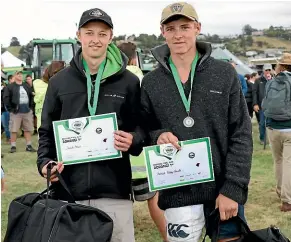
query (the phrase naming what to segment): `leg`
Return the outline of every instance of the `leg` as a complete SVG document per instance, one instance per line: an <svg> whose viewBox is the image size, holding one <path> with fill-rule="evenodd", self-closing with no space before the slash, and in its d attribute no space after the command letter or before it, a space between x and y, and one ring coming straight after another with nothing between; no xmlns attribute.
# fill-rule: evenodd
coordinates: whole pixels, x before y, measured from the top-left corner
<svg viewBox="0 0 291 242"><path fill-rule="evenodd" d="M283 203L283 207L282 211L291 211L291 175L290 177L291 171L291 132L284 132L282 133L283 139L283 159L282 180L281 195L281 199Z"/></svg>
<svg viewBox="0 0 291 242"><path fill-rule="evenodd" d="M268 128L267 130L271 147L272 154L274 162L274 166L276 181L277 182L276 191L279 197L281 197L282 178L283 166L283 155L282 157L283 151L283 147L281 139L281 135L280 131L276 130L272 130Z"/></svg>
<svg viewBox="0 0 291 242"><path fill-rule="evenodd" d="M265 143L264 142L265 134L265 118L264 114L262 110L258 111L260 112L260 119L259 128L260 138L259 136L261 144Z"/></svg>
<svg viewBox="0 0 291 242"><path fill-rule="evenodd" d="M152 219L156 225L164 241L167 241L167 236L166 223L164 215L164 211L159 208L158 205L158 193L157 191L156 195L148 200L148 206L150 214Z"/></svg>
<svg viewBox="0 0 291 242"><path fill-rule="evenodd" d="M255 114L258 124L260 123L260 117L259 112L255 112Z"/></svg>
<svg viewBox="0 0 291 242"><path fill-rule="evenodd" d="M192 205L194 206L189 206L176 208L172 208L165 210L165 216L167 228L167 236L169 242L198 242L200 239L205 224L205 220L203 208L203 205Z"/></svg>
<svg viewBox="0 0 291 242"><path fill-rule="evenodd" d="M134 232L133 215L133 202L129 200L118 199L114 199L100 198L102 199L90 200L90 206L95 207L103 211L109 215L113 220L114 224L112 237L111 242L135 242Z"/></svg>
<svg viewBox="0 0 291 242"><path fill-rule="evenodd" d="M5 190L5 183L4 176L4 172L1 166L1 192L4 192Z"/></svg>
<svg viewBox="0 0 291 242"><path fill-rule="evenodd" d="M34 134L35 134L39 133L37 131L37 117L34 112L33 116L34 114Z"/></svg>
<svg viewBox="0 0 291 242"><path fill-rule="evenodd" d="M31 110L29 113L23 114L23 123L22 128L24 131L24 136L26 140L26 146L27 144L26 151L32 152L34 152L37 151L33 149L31 143L31 133L32 133L34 129L33 122L33 115Z"/></svg>
<svg viewBox="0 0 291 242"><path fill-rule="evenodd" d="M248 102L247 105L250 118L253 118L253 111L254 113L253 108L252 102Z"/></svg>
<svg viewBox="0 0 291 242"><path fill-rule="evenodd" d="M9 124L9 112L3 112L2 114L1 121L2 119L2 124L4 128L5 132L5 135L7 139L7 141L10 141L10 137Z"/></svg>
<svg viewBox="0 0 291 242"><path fill-rule="evenodd" d="M22 121L22 118L21 114L16 114L10 113L9 130L10 130L11 140L11 150L10 152L12 153L16 152L16 143L18 130L20 129Z"/></svg>
<svg viewBox="0 0 291 242"><path fill-rule="evenodd" d="M149 209L150 215L152 219L156 225L164 241L167 241L166 222L165 224L164 211L160 210L157 204L158 202L158 193L149 191L148 181L147 178L142 178L140 179L134 179L132 182L132 187L135 201L143 201L147 200Z"/></svg>
<svg viewBox="0 0 291 242"><path fill-rule="evenodd" d="M13 146L16 146L17 134L17 132L11 132L11 144L13 147L12 143L16 144Z"/></svg>
<svg viewBox="0 0 291 242"><path fill-rule="evenodd" d="M24 131L24 135L26 142L27 145L31 145L31 132L29 131Z"/></svg>

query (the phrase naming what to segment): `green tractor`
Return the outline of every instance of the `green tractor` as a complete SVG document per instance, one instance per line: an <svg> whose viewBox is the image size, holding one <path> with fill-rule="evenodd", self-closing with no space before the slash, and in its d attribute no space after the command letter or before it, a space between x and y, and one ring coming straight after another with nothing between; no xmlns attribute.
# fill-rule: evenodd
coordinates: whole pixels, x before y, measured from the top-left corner
<svg viewBox="0 0 291 242"><path fill-rule="evenodd" d="M29 52L33 54L29 54L26 62L27 66L23 71L30 71L33 75L33 79L41 78L46 68L50 65L52 61L56 61L60 60L65 62L68 65L73 57L77 51L79 47L77 41L74 39L55 39L51 40L35 40L31 41L31 45L32 51Z"/></svg>
<svg viewBox="0 0 291 242"><path fill-rule="evenodd" d="M66 62L66 64L70 64L69 63L79 48L77 40L73 39L54 39L52 40L32 40L29 45L29 49L27 52L26 66L17 67L9 68L3 68L7 75L14 74L15 72L20 70L23 71L24 77L28 74L32 75L33 79L37 79L42 77L44 71L49 65L53 61L61 60Z"/></svg>
<svg viewBox="0 0 291 242"><path fill-rule="evenodd" d="M157 62L154 58L150 52L149 53L145 53L142 49L138 48L137 49L137 66L142 70L143 74L145 74L151 71L157 66Z"/></svg>

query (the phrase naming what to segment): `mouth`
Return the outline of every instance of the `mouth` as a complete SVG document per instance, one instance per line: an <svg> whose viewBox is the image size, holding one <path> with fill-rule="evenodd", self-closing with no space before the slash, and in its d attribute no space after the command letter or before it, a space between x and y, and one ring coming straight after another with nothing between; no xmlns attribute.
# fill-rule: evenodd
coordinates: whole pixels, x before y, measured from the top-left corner
<svg viewBox="0 0 291 242"><path fill-rule="evenodd" d="M101 48L101 46L90 46L90 48L94 49L92 50L97 50Z"/></svg>
<svg viewBox="0 0 291 242"><path fill-rule="evenodd" d="M175 42L174 45L179 45L186 44L184 42Z"/></svg>

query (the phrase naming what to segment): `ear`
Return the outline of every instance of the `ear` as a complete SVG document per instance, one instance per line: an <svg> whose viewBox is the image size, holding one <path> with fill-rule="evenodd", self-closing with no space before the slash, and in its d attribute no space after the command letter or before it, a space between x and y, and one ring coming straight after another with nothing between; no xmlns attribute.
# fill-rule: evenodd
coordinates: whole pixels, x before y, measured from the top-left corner
<svg viewBox="0 0 291 242"><path fill-rule="evenodd" d="M197 33L196 36L198 36L200 34L201 30L201 23L199 22L195 24L196 32Z"/></svg>
<svg viewBox="0 0 291 242"><path fill-rule="evenodd" d="M111 44L113 40L113 30L111 29L110 37L109 42L109 44Z"/></svg>
<svg viewBox="0 0 291 242"><path fill-rule="evenodd" d="M160 28L161 33L164 38L165 38L164 33L165 35L164 26L165 25L161 25Z"/></svg>
<svg viewBox="0 0 291 242"><path fill-rule="evenodd" d="M77 39L81 42L80 40L81 34L79 29L76 33L76 35Z"/></svg>

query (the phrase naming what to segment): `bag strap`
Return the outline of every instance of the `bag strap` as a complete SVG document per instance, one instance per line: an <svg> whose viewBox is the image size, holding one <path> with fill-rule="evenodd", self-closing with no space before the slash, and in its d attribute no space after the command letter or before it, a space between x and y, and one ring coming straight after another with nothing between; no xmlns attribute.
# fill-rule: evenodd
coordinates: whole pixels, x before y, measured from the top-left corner
<svg viewBox="0 0 291 242"><path fill-rule="evenodd" d="M211 242L217 242L219 238L219 234L221 221L220 218L219 210L218 208L214 210L209 216L210 219L214 219L214 230L212 234ZM240 225L242 231L244 235L247 235L251 233L250 229L244 220L238 215L235 217L231 218L232 220L233 221L239 225ZM202 242L205 242L206 240L207 235L206 233Z"/></svg>
<svg viewBox="0 0 291 242"><path fill-rule="evenodd" d="M59 180L60 183L64 189L65 189L69 196L68 202L71 203L76 203L75 200L66 184L62 177L58 171L57 169L56 171L56 175ZM47 167L47 195L46 200L48 200L49 193L50 189L49 184L50 183L51 171L54 166L56 166L56 163L49 163Z"/></svg>

